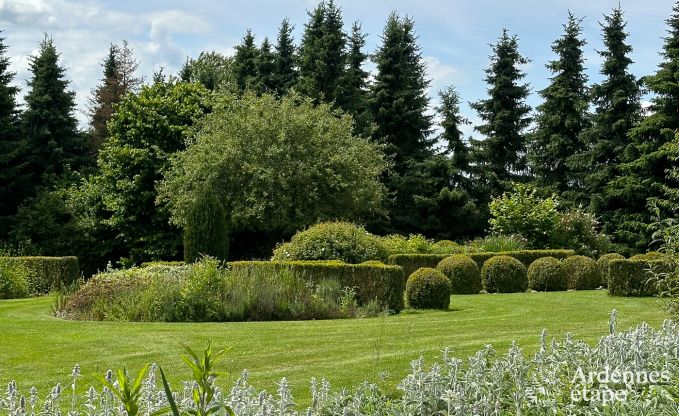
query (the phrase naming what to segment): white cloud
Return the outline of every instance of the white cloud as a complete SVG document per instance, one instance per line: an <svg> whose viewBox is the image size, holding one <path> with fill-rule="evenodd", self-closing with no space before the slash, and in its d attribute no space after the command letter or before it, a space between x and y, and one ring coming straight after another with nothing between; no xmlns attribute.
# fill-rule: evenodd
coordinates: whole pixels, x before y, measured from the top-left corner
<svg viewBox="0 0 679 416"><path fill-rule="evenodd" d="M425 56L423 59L426 65L426 71L427 77L431 80L430 85L430 89L433 93L433 95L442 88L449 85L457 85L463 81L463 73L453 66L445 64L436 57L430 56Z"/></svg>

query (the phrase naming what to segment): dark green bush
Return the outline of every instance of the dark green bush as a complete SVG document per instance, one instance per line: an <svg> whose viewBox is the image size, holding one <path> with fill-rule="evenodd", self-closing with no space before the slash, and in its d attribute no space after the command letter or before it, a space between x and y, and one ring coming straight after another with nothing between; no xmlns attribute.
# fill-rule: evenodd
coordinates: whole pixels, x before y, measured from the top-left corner
<svg viewBox="0 0 679 416"><path fill-rule="evenodd" d="M602 279L602 285L607 287L610 261L615 260L621 259L625 259L624 255L617 253L609 253L601 256L597 259L597 265L600 271Z"/></svg>
<svg viewBox="0 0 679 416"><path fill-rule="evenodd" d="M596 261L589 257L577 255L578 256L571 256L563 261L564 269L565 272L569 281L568 289L587 290L596 289L602 285L602 276Z"/></svg>
<svg viewBox="0 0 679 416"><path fill-rule="evenodd" d="M657 293L657 288L652 279L654 275L651 271L655 273L669 273L674 270L674 266L672 262L661 260L651 260L635 259L634 257L629 259L614 259L609 262L608 277L608 294L618 296L655 296Z"/></svg>
<svg viewBox="0 0 679 416"><path fill-rule="evenodd" d="M16 265L24 267L28 270L27 284L28 295L32 296L36 296L48 293L52 290L56 290L60 288L71 286L80 279L80 271L77 257L50 257L26 256L24 257L3 257L7 265Z"/></svg>
<svg viewBox="0 0 679 416"><path fill-rule="evenodd" d="M417 309L448 309L450 304L451 286L450 282L446 276L438 270L430 268L420 268L409 276L406 285L406 297L409 307Z"/></svg>
<svg viewBox="0 0 679 416"><path fill-rule="evenodd" d="M449 280L451 284L453 294L478 294L482 287L481 280L480 270L476 262L466 255L462 254L457 254L447 257L440 261L436 268L444 274Z"/></svg>
<svg viewBox="0 0 679 416"><path fill-rule="evenodd" d="M403 296L405 279L402 268L396 266L380 264L348 264L337 261L243 261L241 262L232 262L228 264L235 276L248 276L255 273L275 275L285 272L309 282L316 283L325 280L336 280L341 287L354 288L359 306L372 301L382 303L384 307L396 312L403 310Z"/></svg>
<svg viewBox="0 0 679 416"><path fill-rule="evenodd" d="M527 273L525 265L520 261L513 257L506 255L496 255L485 261L481 269L481 273L484 289L490 293L502 293L525 292L528 286Z"/></svg>
<svg viewBox="0 0 679 416"><path fill-rule="evenodd" d="M563 259L576 253L572 250L522 250L518 251L512 251L499 253L491 252L468 253L467 255L475 261L480 269L486 260L495 256L502 255L506 255L518 259L527 267L536 259L544 257L553 257L559 259ZM407 276L422 267L426 267L435 268L441 260L449 256L445 254L399 254L389 256L388 263L402 267Z"/></svg>
<svg viewBox="0 0 679 416"><path fill-rule="evenodd" d="M9 259L5 257L0 257L0 299L10 299L23 298L28 296L28 283L29 271L24 265L16 262L9 261Z"/></svg>
<svg viewBox="0 0 679 416"><path fill-rule="evenodd" d="M226 261L228 258L229 244L227 215L222 204L213 192L203 192L188 212L183 234L184 254L184 260L188 263L194 262L204 256L209 256Z"/></svg>
<svg viewBox="0 0 679 416"><path fill-rule="evenodd" d="M274 251L273 260L281 261L296 260L338 260L348 263L355 264L370 260L376 260L383 261L387 259L388 253L379 237L369 233L364 228L348 222L325 222L313 226L306 230L299 232L293 236L290 242L279 245Z"/></svg>
<svg viewBox="0 0 679 416"><path fill-rule="evenodd" d="M551 257L544 257L534 261L528 268L528 285L530 289L540 291L562 291L568 289L568 279L563 266L562 262L555 258Z"/></svg>

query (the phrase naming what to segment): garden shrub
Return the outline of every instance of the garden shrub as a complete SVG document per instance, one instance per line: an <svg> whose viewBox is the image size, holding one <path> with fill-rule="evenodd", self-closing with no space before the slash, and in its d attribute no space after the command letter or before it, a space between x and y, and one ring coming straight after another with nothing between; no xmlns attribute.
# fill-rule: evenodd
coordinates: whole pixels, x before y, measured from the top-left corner
<svg viewBox="0 0 679 416"><path fill-rule="evenodd" d="M447 257L439 262L436 269L442 272L450 281L453 294L478 294L482 287L481 280L480 270L476 262L466 255L462 254L457 254L452 256Z"/></svg>
<svg viewBox="0 0 679 416"><path fill-rule="evenodd" d="M564 269L562 262L553 257L543 257L534 261L528 268L528 285L530 289L540 291L562 291L568 289L568 278Z"/></svg>
<svg viewBox="0 0 679 416"><path fill-rule="evenodd" d="M10 261L5 257L0 257L0 299L10 299L23 298L28 296L28 285L29 271L23 264Z"/></svg>
<svg viewBox="0 0 679 416"><path fill-rule="evenodd" d="M612 246L610 237L600 232L600 226L595 216L578 208L576 208L559 214L559 219L551 233L550 240L550 246L556 248L565 248L574 249L578 254L590 256L594 257L609 252Z"/></svg>
<svg viewBox="0 0 679 416"><path fill-rule="evenodd" d="M653 280L654 275L673 272L675 267L673 262L662 260L646 260L633 257L629 259L614 259L609 262L608 283L608 292L610 295L623 296L653 296L657 294L657 288Z"/></svg>
<svg viewBox="0 0 679 416"><path fill-rule="evenodd" d="M182 261L151 261L149 262L145 262L141 263L140 267L144 267L163 266L175 266L177 267L186 265L186 263Z"/></svg>
<svg viewBox="0 0 679 416"><path fill-rule="evenodd" d="M518 235L499 235L489 235L483 238L479 238L474 240L469 243L467 249L472 252L497 252L516 251L525 250L527 242L526 239Z"/></svg>
<svg viewBox="0 0 679 416"><path fill-rule="evenodd" d="M420 268L409 276L406 285L406 297L409 307L417 309L446 309L450 306L451 284L449 280L442 272L435 269L429 268Z"/></svg>
<svg viewBox="0 0 679 416"><path fill-rule="evenodd" d="M346 222L326 222L317 224L294 235L289 242L279 245L274 251L273 260L338 260L353 264L369 260L378 260L382 261L387 259L388 253L380 238L368 232L362 227Z"/></svg>
<svg viewBox="0 0 679 416"><path fill-rule="evenodd" d="M664 256L662 253L656 251L652 251L650 252L644 253L633 255L635 256L630 257L631 260L648 260L646 261L662 260Z"/></svg>
<svg viewBox="0 0 679 416"><path fill-rule="evenodd" d="M419 234L412 234L407 237L397 234L391 234L380 238L385 247L390 255L399 254L453 254L462 252L465 248L450 240L432 241Z"/></svg>
<svg viewBox="0 0 679 416"><path fill-rule="evenodd" d="M184 260L188 263L194 262L203 256L209 256L226 261L228 258L229 244L227 215L222 204L213 192L201 192L199 197L188 211L186 222L183 232Z"/></svg>
<svg viewBox="0 0 679 416"><path fill-rule="evenodd" d="M596 289L602 285L602 276L596 261L589 257L577 255L569 257L563 261L564 269L565 272L569 281L568 287L569 289L586 290Z"/></svg>
<svg viewBox="0 0 679 416"><path fill-rule="evenodd" d="M503 293L526 292L528 285L527 274L527 270L524 264L515 258L507 255L497 255L485 261L481 269L481 273L484 289L490 293Z"/></svg>
<svg viewBox="0 0 679 416"><path fill-rule="evenodd" d="M608 281L609 269L610 261L620 259L625 259L624 255L617 253L610 253L600 256L597 260L597 265L600 271L602 279L602 285L607 287Z"/></svg>
<svg viewBox="0 0 679 416"><path fill-rule="evenodd" d="M468 253L466 254L476 262L479 268L483 267L484 262L493 257L500 255L506 255L518 259L527 267L536 259L544 257L553 257L559 259L563 259L576 253L572 250L519 250L521 251L499 252L501 253L491 252ZM405 274L409 275L419 268L424 267L434 268L444 259L450 256L445 254L398 254L389 256L387 263L400 266L403 268Z"/></svg>
<svg viewBox="0 0 679 416"><path fill-rule="evenodd" d="M405 280L402 268L393 265L375 264L348 264L335 261L242 261L228 263L229 267L236 277L241 276L248 276L254 273L274 276L284 272L308 282L315 283L325 280L335 280L343 287L354 288L359 306L375 300L383 304L383 307L399 313L403 308L403 296Z"/></svg>
<svg viewBox="0 0 679 416"><path fill-rule="evenodd" d="M28 295L35 296L45 294L53 290L71 286L79 280L80 276L80 271L77 257L53 257L25 256L23 257L3 257L4 261L9 265L17 265L17 267L25 267L28 271L27 283Z"/></svg>

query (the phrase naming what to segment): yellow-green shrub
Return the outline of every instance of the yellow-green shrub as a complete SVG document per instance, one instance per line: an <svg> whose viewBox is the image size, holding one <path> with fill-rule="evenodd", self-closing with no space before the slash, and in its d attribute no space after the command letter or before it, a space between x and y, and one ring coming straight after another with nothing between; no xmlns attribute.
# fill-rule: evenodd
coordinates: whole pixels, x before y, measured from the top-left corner
<svg viewBox="0 0 679 416"><path fill-rule="evenodd" d="M417 309L447 309L450 304L451 286L450 282L446 276L438 270L430 268L420 268L409 276L406 285L406 297L409 307Z"/></svg>
<svg viewBox="0 0 679 416"><path fill-rule="evenodd" d="M485 261L481 269L481 273L484 289L490 293L502 293L525 292L528 286L527 273L525 265L520 261L513 257L505 255L497 255Z"/></svg>
<svg viewBox="0 0 679 416"><path fill-rule="evenodd" d="M602 285L602 280L601 273L597 264L596 261L589 257L576 255L578 256L572 256L564 260L563 263L565 272L569 281L568 289L587 290L596 289Z"/></svg>
<svg viewBox="0 0 679 416"><path fill-rule="evenodd" d="M440 261L436 269L440 271L450 280L453 294L478 294L482 287L481 280L480 269L474 260L467 255L461 254L458 254L447 257Z"/></svg>
<svg viewBox="0 0 679 416"><path fill-rule="evenodd" d="M528 285L530 289L540 291L561 291L568 289L568 279L563 266L562 262L555 258L551 257L544 257L534 261L528 268Z"/></svg>

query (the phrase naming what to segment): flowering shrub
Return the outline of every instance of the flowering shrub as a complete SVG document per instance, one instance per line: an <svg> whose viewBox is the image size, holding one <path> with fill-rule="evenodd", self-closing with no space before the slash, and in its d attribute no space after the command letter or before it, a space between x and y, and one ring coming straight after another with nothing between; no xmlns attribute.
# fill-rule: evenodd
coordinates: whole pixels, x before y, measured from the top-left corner
<svg viewBox="0 0 679 416"><path fill-rule="evenodd" d="M466 360L455 358L446 349L439 361L428 368L422 359L412 361L410 373L398 384L400 395L387 394L374 384L365 382L350 390L333 390L327 380L310 380L311 403L304 411L298 408L285 378L280 381L276 392L259 391L249 383L247 370L228 390L217 387L214 376L206 377L211 371L199 361L189 360L199 367L195 380L185 382L175 392L162 376L158 377L159 368L153 365L140 383L138 394L124 403L115 393L121 387L109 369L106 378L108 387L90 387L84 395L77 394L76 384L80 376L80 368L74 368L71 386L56 385L50 392L40 392L34 387L25 392L18 390L15 382L9 382L5 395L0 397L0 415L58 415L80 416L129 415L125 409L138 409L137 415L170 414L167 386L178 413L191 412L202 414L200 409L215 408L241 416L284 415L288 416L359 415L518 415L677 415L679 404L672 398L672 380L679 375L677 348L679 341L679 326L667 320L658 331L645 324L621 333L616 333L616 315L614 310L609 324L610 334L601 338L593 347L566 334L565 339L548 341L546 333L542 333L540 347L534 355L528 356L515 344L502 356L489 345ZM626 382L613 381L618 377L625 378ZM210 398L207 404L200 401L205 397Z"/></svg>

